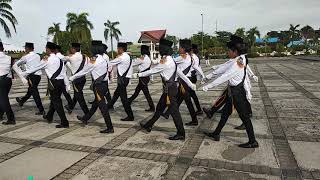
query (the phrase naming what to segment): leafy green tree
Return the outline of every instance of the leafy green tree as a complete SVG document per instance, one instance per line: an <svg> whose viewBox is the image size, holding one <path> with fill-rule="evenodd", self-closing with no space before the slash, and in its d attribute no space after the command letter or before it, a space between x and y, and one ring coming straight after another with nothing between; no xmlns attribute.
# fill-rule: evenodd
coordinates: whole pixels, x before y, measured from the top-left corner
<svg viewBox="0 0 320 180"><path fill-rule="evenodd" d="M121 33L121 32L116 26L120 24L118 21L114 22L112 22L109 20L108 19L106 23L104 23L105 28L104 33L105 42L106 40L106 43L110 35L111 45L111 51L113 52L113 43L113 38L116 39L117 43L119 40L119 36L123 35ZM112 60L114 57L114 53L113 53L112 54Z"/></svg>
<svg viewBox="0 0 320 180"><path fill-rule="evenodd" d="M11 36L11 31L7 23L9 22L14 30L15 34L16 32L16 26L18 23L18 22L14 15L11 13L12 9L11 5L9 4L13 1L11 0L0 0L0 23L4 31L7 38L10 38Z"/></svg>
<svg viewBox="0 0 320 180"><path fill-rule="evenodd" d="M300 26L300 24L294 26L293 24L290 24L289 33L290 31L290 42L297 40L301 37L299 37L300 35L300 33L298 29Z"/></svg>
<svg viewBox="0 0 320 180"><path fill-rule="evenodd" d="M244 39L245 41L246 37L246 33L245 35L246 31L245 33L245 28L240 28L236 29L236 30L234 34L235 34L235 35L240 37Z"/></svg>
<svg viewBox="0 0 320 180"><path fill-rule="evenodd" d="M254 46L256 41L256 37L259 37L260 39L261 35L257 27L254 27L250 29L246 32L248 40L249 46L252 47Z"/></svg>
<svg viewBox="0 0 320 180"><path fill-rule="evenodd" d="M78 43L81 43L82 47L82 51L85 53L90 53L91 39L92 41L91 30L93 29L93 25L88 19L89 14L87 13L81 13L78 15L74 13L68 13L67 16L67 23L66 30L69 31Z"/></svg>
<svg viewBox="0 0 320 180"><path fill-rule="evenodd" d="M59 34L61 31L60 27L60 23L53 23L53 26L52 26L48 28L48 33L46 34L53 36L53 42L58 43L56 44L60 44L59 40L61 39L58 39Z"/></svg>
<svg viewBox="0 0 320 180"><path fill-rule="evenodd" d="M223 31L220 31L216 32L217 36L218 44L219 42L218 46L225 48L226 48L226 45L228 41L229 41L232 34L231 32Z"/></svg>

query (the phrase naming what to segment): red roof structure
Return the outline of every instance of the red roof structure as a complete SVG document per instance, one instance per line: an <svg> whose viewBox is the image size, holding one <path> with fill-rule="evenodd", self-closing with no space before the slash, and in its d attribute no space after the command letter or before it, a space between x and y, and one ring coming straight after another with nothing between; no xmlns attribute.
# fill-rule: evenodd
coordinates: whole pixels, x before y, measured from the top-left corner
<svg viewBox="0 0 320 180"><path fill-rule="evenodd" d="M161 38L165 37L166 33L166 30L154 30L150 31L143 31L142 30L141 35L138 41L140 43L144 41L151 41L157 43L159 42Z"/></svg>

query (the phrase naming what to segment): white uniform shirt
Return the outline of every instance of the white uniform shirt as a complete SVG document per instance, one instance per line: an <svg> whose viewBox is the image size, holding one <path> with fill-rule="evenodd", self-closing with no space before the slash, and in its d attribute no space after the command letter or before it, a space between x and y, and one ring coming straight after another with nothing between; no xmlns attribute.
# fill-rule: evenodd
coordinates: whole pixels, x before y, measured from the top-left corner
<svg viewBox="0 0 320 180"><path fill-rule="evenodd" d="M174 59L179 68L183 71L189 67L191 64L192 66L191 56L188 54L186 54L186 58L185 59L181 56L178 56L178 57ZM188 73L187 71L187 74L190 72L191 68L190 69Z"/></svg>
<svg viewBox="0 0 320 180"><path fill-rule="evenodd" d="M12 78L11 69L11 57L6 55L4 52L0 52L0 76L8 75L7 76L8 78Z"/></svg>
<svg viewBox="0 0 320 180"><path fill-rule="evenodd" d="M41 60L41 63L36 67L32 69L28 70L24 73L29 74L30 74L41 69L44 69L46 73L48 78L51 79L51 78L55 72L59 69L60 65L60 61L61 61L53 52L48 58L47 60ZM60 73L55 79L62 80L60 79L64 79L64 74L62 70ZM64 65L63 62L62 65Z"/></svg>
<svg viewBox="0 0 320 180"><path fill-rule="evenodd" d="M202 78L205 78L205 76L200 65L200 61L197 55L196 54L192 54L193 62L191 69L187 75L187 77L191 77L191 72L195 70L198 74L200 74Z"/></svg>
<svg viewBox="0 0 320 180"><path fill-rule="evenodd" d="M221 75L222 76L220 76L212 82L207 85L206 86L206 87L211 88L215 87L227 81L230 86L235 86L239 85L242 81L244 76L244 66L246 63L246 59L244 55L242 55L225 63L224 64L222 67L223 67L223 71L219 71Z"/></svg>
<svg viewBox="0 0 320 180"><path fill-rule="evenodd" d="M67 67L71 70L72 74L75 74L76 72L79 68L81 64L83 59L83 55L79 52L76 52L76 53L70 56L65 56L66 60L68 61L66 65L67 65Z"/></svg>
<svg viewBox="0 0 320 180"><path fill-rule="evenodd" d="M138 66L139 72L142 72L146 70L151 67L151 62L152 64L151 60L148 55L144 55L142 58L138 58L134 59L133 64L133 66Z"/></svg>
<svg viewBox="0 0 320 180"><path fill-rule="evenodd" d="M17 65L19 66L23 64L27 65L26 66L26 71L27 71L36 67L40 64L41 59L40 56L32 51L33 52L30 52L26 55L21 58L21 59L16 62ZM34 72L35 75L42 75L42 74L41 70Z"/></svg>
<svg viewBox="0 0 320 180"><path fill-rule="evenodd" d="M158 64L154 67L147 71L140 73L139 72L139 77L145 77L149 76L153 74L160 73L161 77L163 77L165 81L168 81L172 76L175 71L176 67L176 65L172 57L170 56L166 56L166 62L163 64ZM177 67L177 71L175 79L176 81L178 76L179 77L184 81L186 82L189 87L192 87L193 84L192 83L187 76L185 76L179 67Z"/></svg>
<svg viewBox="0 0 320 180"><path fill-rule="evenodd" d="M110 63L110 59L108 55L104 53L102 57L105 59L108 64L108 72L111 72L113 68L111 64Z"/></svg>
<svg viewBox="0 0 320 180"><path fill-rule="evenodd" d="M115 59L110 61L110 64L114 66L115 65L117 65L117 70L121 77L125 72L126 72L128 68L130 69L129 70L126 76L127 78L131 78L132 77L133 69L132 62L130 67L129 67L130 63L131 59L130 61L130 57L125 51L123 54Z"/></svg>
<svg viewBox="0 0 320 180"><path fill-rule="evenodd" d="M97 55L95 62L92 64L93 63L88 63L82 70L75 74L71 77L70 78L71 81L73 81L73 80L83 76L91 72L91 74L94 80L98 79L100 77L105 74L106 74L106 78L105 76L104 81L108 81L108 64L105 59L101 55Z"/></svg>

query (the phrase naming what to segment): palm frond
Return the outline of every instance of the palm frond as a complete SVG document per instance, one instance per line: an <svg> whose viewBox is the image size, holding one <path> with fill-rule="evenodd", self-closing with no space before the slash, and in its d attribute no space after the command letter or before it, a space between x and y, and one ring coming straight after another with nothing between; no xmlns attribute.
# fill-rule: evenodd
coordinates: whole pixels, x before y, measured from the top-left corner
<svg viewBox="0 0 320 180"><path fill-rule="evenodd" d="M9 28L5 21L5 19L4 21L1 17L0 19L0 23L4 30L7 38L10 38L11 37L11 33Z"/></svg>
<svg viewBox="0 0 320 180"><path fill-rule="evenodd" d="M0 3L0 9L5 9L12 10L12 8L10 4L6 3Z"/></svg>
<svg viewBox="0 0 320 180"><path fill-rule="evenodd" d="M16 32L16 28L15 24L16 24L14 20L9 16L5 14L0 14L0 16L1 16L6 19L10 22L15 32Z"/></svg>
<svg viewBox="0 0 320 180"><path fill-rule="evenodd" d="M9 16L10 16L10 17L15 23L16 25L18 23L16 18L15 17L10 11L3 9L0 8L0 14L5 14Z"/></svg>
<svg viewBox="0 0 320 180"><path fill-rule="evenodd" d="M106 43L108 41L109 31L109 29L107 28L105 28L104 32L104 36Z"/></svg>

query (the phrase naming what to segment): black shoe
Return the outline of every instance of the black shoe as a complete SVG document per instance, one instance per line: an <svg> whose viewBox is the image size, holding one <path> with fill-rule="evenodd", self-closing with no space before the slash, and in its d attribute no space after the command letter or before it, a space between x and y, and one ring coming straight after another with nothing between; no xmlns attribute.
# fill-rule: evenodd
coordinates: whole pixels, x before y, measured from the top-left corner
<svg viewBox="0 0 320 180"><path fill-rule="evenodd" d="M215 142L216 141L220 141L220 135L214 134L216 133L211 133L205 132L204 134L209 137L213 138Z"/></svg>
<svg viewBox="0 0 320 180"><path fill-rule="evenodd" d="M155 110L155 108L148 108L150 109L146 109L145 112L154 112Z"/></svg>
<svg viewBox="0 0 320 180"><path fill-rule="evenodd" d="M165 119L169 119L169 114L167 113L161 113L161 116L165 118Z"/></svg>
<svg viewBox="0 0 320 180"><path fill-rule="evenodd" d="M114 133L114 129L113 128L111 129L107 129L100 131L100 133L109 134Z"/></svg>
<svg viewBox="0 0 320 180"><path fill-rule="evenodd" d="M77 116L77 119L83 123L85 125L89 124L87 123L89 122L82 117L81 116Z"/></svg>
<svg viewBox="0 0 320 180"><path fill-rule="evenodd" d="M250 142L238 145L239 147L244 148L258 148L259 146L258 142L256 141L252 143L250 143Z"/></svg>
<svg viewBox="0 0 320 180"><path fill-rule="evenodd" d="M144 130L148 132L151 132L152 128L153 127L146 127L144 124L140 123L140 127Z"/></svg>
<svg viewBox="0 0 320 180"><path fill-rule="evenodd" d="M45 111L41 111L43 112L38 112L34 114L39 116L41 115L44 116L45 115Z"/></svg>
<svg viewBox="0 0 320 180"><path fill-rule="evenodd" d="M64 125L58 124L60 125L56 125L56 128L69 128L69 125Z"/></svg>
<svg viewBox="0 0 320 180"><path fill-rule="evenodd" d="M211 112L211 109L207 108L203 108L203 111L206 115L208 119L211 119L213 115Z"/></svg>
<svg viewBox="0 0 320 180"><path fill-rule="evenodd" d="M202 115L203 113L203 111L202 110L198 110L198 111L194 113L197 115Z"/></svg>
<svg viewBox="0 0 320 180"><path fill-rule="evenodd" d="M190 121L192 122L185 123L186 126L198 126L198 122Z"/></svg>
<svg viewBox="0 0 320 180"><path fill-rule="evenodd" d="M119 119L122 121L134 121L134 118L127 117L125 118Z"/></svg>
<svg viewBox="0 0 320 180"><path fill-rule="evenodd" d="M175 135L168 138L170 140L185 140L185 136L181 135Z"/></svg>
<svg viewBox="0 0 320 180"><path fill-rule="evenodd" d="M1 123L4 125L15 125L16 123L17 122L10 120L12 121L8 121Z"/></svg>
<svg viewBox="0 0 320 180"><path fill-rule="evenodd" d="M16 102L17 100L18 104L20 107L23 106L23 103L21 99L22 98L16 97Z"/></svg>
<svg viewBox="0 0 320 180"><path fill-rule="evenodd" d="M246 129L244 124L241 124L241 125L234 128L234 129L239 130L245 130Z"/></svg>
<svg viewBox="0 0 320 180"><path fill-rule="evenodd" d="M73 110L69 105L66 105L64 106L68 113L69 114L71 114Z"/></svg>

